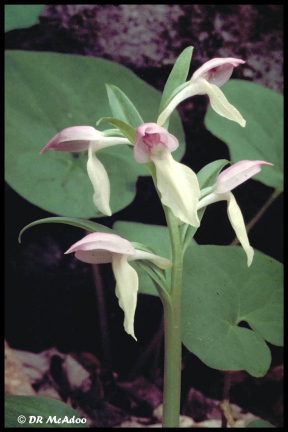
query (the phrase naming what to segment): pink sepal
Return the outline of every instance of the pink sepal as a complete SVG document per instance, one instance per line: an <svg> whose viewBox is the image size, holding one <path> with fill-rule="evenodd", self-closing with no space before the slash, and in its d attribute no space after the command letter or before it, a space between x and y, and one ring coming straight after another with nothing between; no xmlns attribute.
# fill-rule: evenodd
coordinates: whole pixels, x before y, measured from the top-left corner
<svg viewBox="0 0 288 432"><path fill-rule="evenodd" d="M63 130L54 136L45 146L40 153L41 154L51 149L59 151L77 152L87 150L89 146L89 142L97 140L101 137L101 133L94 128L90 126L73 126L75 127L70 127Z"/></svg>
<svg viewBox="0 0 288 432"><path fill-rule="evenodd" d="M192 76L191 81L194 82L202 77L206 79L209 83L214 84L219 87L220 87L228 81L232 74L234 68L241 64L246 63L243 60L234 58L214 58L204 63L201 67L196 70Z"/></svg>
<svg viewBox="0 0 288 432"><path fill-rule="evenodd" d="M225 193L234 189L239 185L243 183L256 174L261 171L262 165L268 165L272 166L274 164L263 161L256 160L256 161L244 160L236 163L231 166L220 173L216 181L216 185L215 190L216 193Z"/></svg>

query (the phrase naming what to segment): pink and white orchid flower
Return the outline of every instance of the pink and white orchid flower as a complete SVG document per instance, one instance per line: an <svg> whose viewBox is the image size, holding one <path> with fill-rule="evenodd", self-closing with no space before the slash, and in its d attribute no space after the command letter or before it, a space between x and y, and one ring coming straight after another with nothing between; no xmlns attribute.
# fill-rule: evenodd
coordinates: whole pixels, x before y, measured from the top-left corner
<svg viewBox="0 0 288 432"><path fill-rule="evenodd" d="M135 136L134 155L136 162L143 163L154 162L156 169L157 187L161 194L161 200L163 204L170 208L175 216L181 221L196 227L200 225L197 213L198 198L200 197L200 190L196 174L188 167L174 160L171 153L177 149L179 145L177 138L155 123L146 123L139 126L136 130Z"/></svg>
<svg viewBox="0 0 288 432"><path fill-rule="evenodd" d="M137 295L139 282L137 272L128 262L134 260L149 260L162 269L169 269L173 264L170 260L156 255L139 250L134 248L133 244L127 240L115 234L95 232L87 235L68 249L65 254L75 252L75 257L84 262L92 264L112 263L113 270L116 281L116 295L119 301L119 305L124 312L124 330L136 340L134 332L134 319L137 302Z"/></svg>
<svg viewBox="0 0 288 432"><path fill-rule="evenodd" d="M246 122L236 108L229 103L227 99L219 88L229 80L234 68L241 64L246 63L243 60L234 58L215 58L205 63L198 69L193 74L189 84L174 97L162 113L158 116L157 124L162 126L179 103L188 98L195 95L207 94L210 100L211 107L220 115L238 123L243 127L245 127Z"/></svg>
<svg viewBox="0 0 288 432"><path fill-rule="evenodd" d="M261 171L262 165L268 165L272 166L274 164L263 161L256 160L256 161L244 160L238 162L221 172L217 178L214 186L212 192L199 201L198 210L208 205L219 201L226 200L227 202L227 210L229 219L238 239L247 255L247 262L248 268L251 264L253 259L254 253L253 249L250 245L246 230L245 224L243 216L234 196L231 191L239 185L243 183L256 174Z"/></svg>
<svg viewBox="0 0 288 432"><path fill-rule="evenodd" d="M108 175L103 165L96 156L96 151L119 144L131 144L128 139L120 137L115 137L105 136L105 132L101 132L90 126L76 126L64 129L53 137L45 146L40 153L41 154L51 149L59 151L78 152L88 150L87 172L92 183L94 190L93 202L98 209L104 214L108 216L112 214L109 203L110 199L110 184Z"/></svg>

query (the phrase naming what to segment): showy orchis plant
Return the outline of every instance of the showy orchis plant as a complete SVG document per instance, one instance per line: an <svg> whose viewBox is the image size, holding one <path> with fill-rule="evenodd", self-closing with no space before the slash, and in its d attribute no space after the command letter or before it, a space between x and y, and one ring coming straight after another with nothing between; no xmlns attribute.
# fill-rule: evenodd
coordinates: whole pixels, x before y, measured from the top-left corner
<svg viewBox="0 0 288 432"><path fill-rule="evenodd" d="M252 264L254 252L249 242L242 213L231 191L260 171L263 165L274 165L264 161L239 161L220 173L227 162L215 161L215 166L207 168L208 173L205 186L200 188L196 174L187 166L174 160L172 154L179 146L178 139L169 132L169 117L180 102L195 95L207 94L210 100L211 106L219 115L236 122L244 128L246 122L236 108L230 104L219 88L230 78L234 68L244 63L243 60L231 58L216 58L209 61L197 70L188 82L183 67L188 72L189 67L186 54L179 57L167 81L161 101L158 119L146 123L126 95L114 85L107 86L111 109L114 117L100 119L97 124L106 122L113 125L115 129L109 129L101 132L90 126L79 126L69 127L60 132L49 141L40 153L50 150L74 152L88 150L87 172L94 189L93 203L104 215L111 216L109 177L103 165L96 156L97 152L106 147L125 143L133 152L135 163L145 164L151 175L163 207L170 236L172 251L172 260L159 256L148 246L138 243L133 243L121 237L114 232L96 223L66 218L66 223L83 227L92 232L71 246L66 253L74 252L77 259L92 264L111 263L116 281L116 292L120 306L124 312L124 330L136 340L134 329L134 318L137 304L138 276L136 271L128 262L137 260L151 278L163 303L165 323L165 349L163 427L178 427L180 406L181 353L181 307L183 260L186 249L200 224L204 207L217 201L226 200L229 219L246 254L248 267ZM167 271L171 271L171 277L167 278Z"/></svg>

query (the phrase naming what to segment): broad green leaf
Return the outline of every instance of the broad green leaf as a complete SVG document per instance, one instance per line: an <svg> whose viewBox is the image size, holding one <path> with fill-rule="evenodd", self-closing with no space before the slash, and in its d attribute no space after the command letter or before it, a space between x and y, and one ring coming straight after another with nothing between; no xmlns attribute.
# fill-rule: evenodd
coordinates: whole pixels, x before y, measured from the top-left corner
<svg viewBox="0 0 288 432"><path fill-rule="evenodd" d="M5 32L18 28L29 27L38 23L38 17L43 11L46 5L27 5L5 4Z"/></svg>
<svg viewBox="0 0 288 432"><path fill-rule="evenodd" d="M273 163L275 167L269 167L269 169L264 169L259 173L253 177L267 185L275 188L281 190L283 189L283 96L280 94L261 85L241 80L231 80L223 86L223 92L231 104L235 106L240 112L246 121L246 127L242 128L237 124L226 119L220 116L209 106L205 119L205 123L208 130L228 145L231 155L231 161L236 162L242 160L262 160Z"/></svg>
<svg viewBox="0 0 288 432"><path fill-rule="evenodd" d="M270 351L264 340L276 345L282 345L283 322L282 317L283 287L282 274L283 266L275 260L255 250L253 264L248 269L243 250L239 247L204 246L192 245L187 249L184 261L182 322L183 326L183 341L186 347L210 367L222 370L245 370L252 375L258 377L265 375L269 367L271 359ZM238 326L239 322L247 322L251 329Z"/></svg>
<svg viewBox="0 0 288 432"><path fill-rule="evenodd" d="M25 396L5 395L5 428L28 428L40 428L87 427L87 419L79 415L77 411L76 411L66 404L55 399L37 396ZM39 418L37 424L36 421L38 416L42 417L42 424Z"/></svg>
<svg viewBox="0 0 288 432"><path fill-rule="evenodd" d="M268 422L260 419L259 420L255 420L249 423L246 427L247 428L275 428L275 426Z"/></svg>
<svg viewBox="0 0 288 432"><path fill-rule="evenodd" d="M128 69L110 61L88 57L42 52L6 51L5 56L6 73L5 92L6 110L5 141L5 177L10 186L18 193L32 203L52 213L63 216L90 218L103 216L93 204L93 187L88 177L86 168L87 160L87 152L76 153L49 151L39 157L39 152L52 137L65 128L77 125L89 125L95 127L97 120L103 117L112 117L105 86L107 82L113 83L123 91L133 101L137 96L137 108L145 122L156 122L161 94L141 80ZM145 165L136 163L132 153L127 146L121 145L97 151L97 156L103 164L109 175L111 187L111 208L114 213L125 207L132 202L136 193L136 183L138 176L148 174ZM180 160L184 152L184 134L179 117L176 113L171 119L171 133L175 135L180 142L180 146L173 154L176 160ZM107 128L101 124L99 128Z"/></svg>
<svg viewBox="0 0 288 432"><path fill-rule="evenodd" d="M22 235L27 229L40 224L49 223L61 223L75 226L76 227L81 228L87 231L94 232L101 232L113 234L116 234L115 231L103 225L87 220L78 218L60 217L48 217L50 218L41 219L33 222L25 226L21 231L18 238L20 244Z"/></svg>
<svg viewBox="0 0 288 432"><path fill-rule="evenodd" d="M171 71L165 86L161 100L159 110L159 114L167 107L171 99L171 97L176 88L185 83L187 78L190 66L192 55L193 47L191 46L184 49L177 59Z"/></svg>
<svg viewBox="0 0 288 432"><path fill-rule="evenodd" d="M114 85L106 84L106 87L110 105L110 107L114 117L125 122L132 127L136 129L139 126L144 123L144 122L137 110L133 104L123 91Z"/></svg>
<svg viewBox="0 0 288 432"><path fill-rule="evenodd" d="M183 341L187 348L201 359L204 363L213 368L224 370L245 370L255 376L263 376L269 367L271 358L270 351L265 341L278 345L282 345L282 334L283 328L282 313L283 267L280 263L256 250L253 262L250 268L247 267L245 254L241 247L235 246L200 246L192 242L186 251L184 259L182 309ZM158 255L171 259L171 249L168 229L164 227L124 222L117 222L114 226L115 232L131 241L140 241L152 247ZM157 295L157 291L148 276L137 267L139 278L139 293ZM252 330L239 326L240 321L247 322ZM170 273L166 270L168 285Z"/></svg>
<svg viewBox="0 0 288 432"><path fill-rule="evenodd" d="M135 129L128 124L124 122L121 120L111 117L104 117L97 121L97 126L102 123L109 123L117 127L128 140L134 145L134 143Z"/></svg>

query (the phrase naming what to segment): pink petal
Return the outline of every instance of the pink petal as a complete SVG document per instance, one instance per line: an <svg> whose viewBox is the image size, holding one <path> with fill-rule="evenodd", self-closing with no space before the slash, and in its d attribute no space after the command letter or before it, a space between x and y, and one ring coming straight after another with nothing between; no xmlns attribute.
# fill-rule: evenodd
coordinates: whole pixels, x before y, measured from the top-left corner
<svg viewBox="0 0 288 432"><path fill-rule="evenodd" d="M82 261L90 263L105 263L112 262L112 253L116 253L130 256L134 256L136 253L134 246L127 240L115 234L97 232L89 234L79 241L70 247L64 254L75 252L75 256Z"/></svg>
<svg viewBox="0 0 288 432"><path fill-rule="evenodd" d="M135 136L134 155L135 160L140 163L146 163L151 161L151 156L155 156L153 149L159 148L161 150L165 151L166 149L171 152L175 151L178 147L179 143L176 137L171 134L165 129L155 123L146 123L139 126L136 130Z"/></svg>
<svg viewBox="0 0 288 432"><path fill-rule="evenodd" d="M51 149L59 151L77 152L80 151L87 150L89 145L89 141L95 141L101 137L101 133L94 128L90 126L76 126L74 127L66 128L54 136L45 146L40 153L41 154Z"/></svg>
<svg viewBox="0 0 288 432"><path fill-rule="evenodd" d="M255 160L257 161L244 160L236 163L231 166L220 173L216 181L216 185L215 190L216 193L225 193L232 190L239 185L243 183L250 178L256 174L261 171L262 165L268 165L272 166L274 164L263 161Z"/></svg>
<svg viewBox="0 0 288 432"><path fill-rule="evenodd" d="M133 245L127 240L121 237L116 234L108 233L96 232L87 235L83 238L70 247L65 253L69 253L74 252L78 250L89 250L100 249L107 250L111 252L124 254L131 255L135 255L136 252Z"/></svg>
<svg viewBox="0 0 288 432"><path fill-rule="evenodd" d="M234 68L241 64L246 63L243 60L234 58L215 58L210 60L203 64L200 68L196 70L192 76L191 81L195 81L201 78L205 78L209 82L218 86L219 87L228 81L232 74Z"/></svg>

